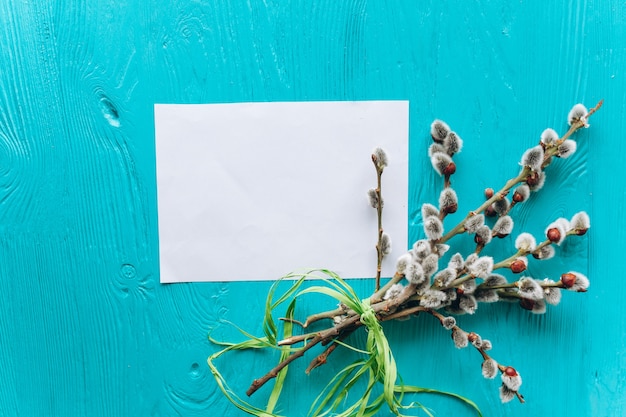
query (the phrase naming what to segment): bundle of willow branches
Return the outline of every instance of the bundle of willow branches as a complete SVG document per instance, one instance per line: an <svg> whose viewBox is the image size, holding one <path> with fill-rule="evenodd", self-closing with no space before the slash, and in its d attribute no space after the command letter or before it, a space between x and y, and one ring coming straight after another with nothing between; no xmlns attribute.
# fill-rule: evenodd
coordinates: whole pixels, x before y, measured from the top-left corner
<svg viewBox="0 0 626 417"><path fill-rule="evenodd" d="M337 347L344 346L360 352L362 357L341 370L311 404L309 416L373 416L384 406L398 416L406 409L418 407L427 414L432 414L418 403L403 404L404 394L430 392L447 395L466 403L480 415L478 407L470 400L456 394L406 385L401 382L392 351L383 331L382 322L423 314L431 315L451 334L455 347L460 348L472 345L482 356L482 376L492 379L500 375L499 394L504 403L516 398L524 403L520 388L523 380L515 368L497 361L489 354L491 343L476 333L459 328L453 315L475 313L480 302L516 301L524 309L539 314L546 312L546 304L558 305L562 290L584 293L589 285L587 277L577 271L565 271L558 280L547 279L539 280L524 275L530 256L540 260L555 256L554 245L560 245L567 237L584 235L590 227L589 216L582 210L570 219L560 218L546 226L544 239L539 242L529 232L517 235L512 255L496 263L492 257L481 255L482 250L494 240L512 234L514 222L510 214L513 207L524 202L541 189L546 179L545 171L555 158L567 158L577 150L576 142L570 138L579 129L588 127L588 118L601 107L602 101L590 110L581 104L575 105L568 114L569 130L561 137L551 128L543 132L537 145L525 151L520 160L521 170L498 190L485 189L485 202L467 214L461 222L446 231L444 221L447 215L458 211L458 199L450 180L457 168L452 158L462 149L463 141L445 122L436 119L431 126L432 144L428 151L433 168L445 179L437 206L427 203L422 205L421 210L425 237L417 241L410 250L397 259L395 275L380 287L382 259L391 252L391 238L383 231L382 216L383 212L382 175L389 160L384 150L378 148L371 154L377 177L377 187L368 191L369 204L377 211L377 265L374 294L363 299L340 277L328 270L317 270L302 274L291 274L277 281L268 293L263 321L264 337L255 337L245 333L248 340L238 343L213 342L225 347L209 357L208 364L223 394L238 408L252 415L272 417L285 381L288 365L317 346L324 346L323 351L312 358L306 372L323 365ZM249 396L270 381L276 382L264 410L251 405L230 389L214 362L227 352L244 349L276 349L281 352L278 364L252 383L245 394ZM295 319L296 299L307 294L320 294L334 298L338 303L338 308L310 315L302 322ZM453 237L466 233L474 235L475 251L465 256L458 252L448 257L444 266L442 258L451 248L448 243ZM365 346L361 348L350 346L345 340L361 327L368 331ZM287 305L280 335L274 315L278 308ZM327 328L306 333L310 325L323 320L330 322ZM294 282L285 293L277 295L278 285L285 278ZM497 270L507 270L521 277L510 282ZM353 403L348 402L348 392L358 387L360 391ZM302 284L310 277L319 278L321 285L307 286ZM294 325L304 329L294 335Z"/></svg>

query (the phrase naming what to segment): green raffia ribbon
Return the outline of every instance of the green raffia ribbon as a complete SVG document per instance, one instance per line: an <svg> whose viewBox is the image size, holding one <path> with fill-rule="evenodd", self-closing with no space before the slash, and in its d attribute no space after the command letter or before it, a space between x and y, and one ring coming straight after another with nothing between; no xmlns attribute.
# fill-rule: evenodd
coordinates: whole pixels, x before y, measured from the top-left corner
<svg viewBox="0 0 626 417"><path fill-rule="evenodd" d="M361 300L350 286L336 274L327 270L314 270L304 274L290 274L276 281L268 293L265 313L263 321L264 337L256 337L238 329L247 340L237 343L219 342L209 336L211 342L224 348L210 356L207 362L219 388L227 399L243 412L259 417L279 417L274 411L286 380L287 366L282 370L275 380L274 385L265 410L250 404L236 394L228 385L216 366L215 361L224 354L232 351L252 349L268 349L281 351L280 360L284 360L298 348L277 345L278 331L273 314L280 305L289 301L286 316L293 320L296 300L303 295L312 294L329 296L359 314L361 322L368 332L365 351L343 342L335 341L361 355L367 356L346 366L333 377L313 402L308 414L312 417L373 417L386 405L394 415L402 416L401 411L419 409L428 416L432 416L431 412L420 403L414 402L404 406L403 401L405 395L414 394L430 394L443 395L462 402L476 411L478 417L482 415L477 405L469 399L454 393L396 383L399 378L395 360L382 327L368 299ZM293 278L297 279L287 291L275 299L274 296L281 281ZM348 403L348 395L350 391L358 388L357 382L365 380L365 389L361 392L349 396L357 399L352 403ZM325 284L301 289L306 277L319 279ZM291 336L291 322L284 328L283 337ZM382 385L383 393L374 394L374 389L378 384ZM322 273L324 277L319 276L314 273Z"/></svg>
<svg viewBox="0 0 626 417"><path fill-rule="evenodd" d="M397 379L397 369L395 361L387 339L383 331L383 328L370 304L370 300L366 299L361 302L363 309L360 320L366 326L368 333L366 348L375 364L374 374L375 378L383 384L383 397L393 413L397 413L396 403L394 393L395 384Z"/></svg>

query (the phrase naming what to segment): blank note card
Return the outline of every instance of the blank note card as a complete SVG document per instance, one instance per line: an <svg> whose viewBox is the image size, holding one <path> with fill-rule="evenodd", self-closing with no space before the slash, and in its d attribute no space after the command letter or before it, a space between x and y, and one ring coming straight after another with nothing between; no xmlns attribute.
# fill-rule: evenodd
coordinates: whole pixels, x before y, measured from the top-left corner
<svg viewBox="0 0 626 417"><path fill-rule="evenodd" d="M393 241L393 253L384 261L383 276L393 274L396 258L407 249L408 185L408 101L360 101L356 102L291 102L212 104L155 104L160 270L161 282L253 280L273 280L293 271L320 268L333 270L345 278L374 277L376 267L376 211L368 205L367 190L376 186L376 175L370 154L378 145L387 151L390 162L383 175L384 227Z"/></svg>

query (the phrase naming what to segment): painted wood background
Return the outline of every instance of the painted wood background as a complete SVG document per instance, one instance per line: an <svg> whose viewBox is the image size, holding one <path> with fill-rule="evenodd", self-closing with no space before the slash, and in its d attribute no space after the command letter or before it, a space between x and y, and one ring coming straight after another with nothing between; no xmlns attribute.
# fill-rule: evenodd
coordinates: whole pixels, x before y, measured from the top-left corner
<svg viewBox="0 0 626 417"><path fill-rule="evenodd" d="M465 140L455 179L464 211L477 203L485 186L497 186L514 173L522 150L535 143L545 126L564 131L567 110L579 100L591 107L602 97L606 105L591 121L591 128L577 135L579 153L551 167L549 186L519 210L517 229L541 233L548 221L586 209L593 219L590 234L558 250L563 256L546 267L532 263L530 272L557 274L571 265L588 274L592 283L588 294L565 294L561 305L535 317L513 305L483 306L475 316L459 317L459 324L492 340L496 359L516 366L523 376L527 404L499 404L496 382L481 378L479 355L470 349L456 351L447 334L426 317L386 327L406 382L457 392L474 399L488 416L621 416L626 414L626 318L622 292L625 127L626 3L617 0L517 1L250 0L93 2L3 0L0 4L0 379L0 416L166 416L241 415L220 394L205 362L215 348L207 340L208 329L217 326L216 336L238 338L236 332L217 321L227 319L259 334L258 318L269 282L159 285L153 103L204 103L249 101L407 99L411 102L411 236L420 237L419 204L436 198L440 183L424 157L429 123L436 117L446 119ZM308 394L337 369L345 353L338 352L327 368L305 379L294 366L282 410L290 416L305 415ZM251 380L265 372L273 361L268 356L243 354L220 362L232 385L243 393ZM435 396L419 399L442 415L472 415L468 409ZM373 284L359 280L351 282L365 296ZM313 299L302 307L305 313L326 300ZM263 405L265 390L254 401Z"/></svg>

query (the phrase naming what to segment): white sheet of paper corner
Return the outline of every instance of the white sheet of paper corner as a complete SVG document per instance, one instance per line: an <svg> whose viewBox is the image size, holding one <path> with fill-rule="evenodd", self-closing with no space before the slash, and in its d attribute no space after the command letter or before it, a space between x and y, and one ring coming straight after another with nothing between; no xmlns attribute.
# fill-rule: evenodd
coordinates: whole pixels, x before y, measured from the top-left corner
<svg viewBox="0 0 626 417"><path fill-rule="evenodd" d="M392 238L392 252L383 263L383 277L393 273L396 258L407 249L408 217L408 101L359 101L355 102L289 102L210 104L155 104L155 110L160 268L161 283L211 281L274 280L292 271L323 268L335 271L344 278L362 278L375 276L376 212L368 203L365 192L376 185L376 175L370 156L373 149L379 145L388 152L390 162L383 174L383 226Z"/></svg>

